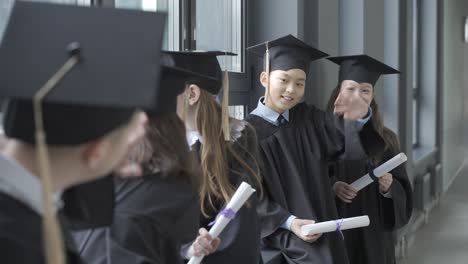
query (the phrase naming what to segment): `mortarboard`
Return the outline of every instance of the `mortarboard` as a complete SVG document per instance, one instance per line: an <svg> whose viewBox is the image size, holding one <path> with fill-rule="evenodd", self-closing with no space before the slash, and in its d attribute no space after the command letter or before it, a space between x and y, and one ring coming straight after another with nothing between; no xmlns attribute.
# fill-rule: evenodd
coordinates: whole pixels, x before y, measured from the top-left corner
<svg viewBox="0 0 468 264"><path fill-rule="evenodd" d="M68 49L71 44L79 49L79 62L56 85L43 99L44 125L48 143L54 145L79 144L101 136L128 120L135 108L148 109L155 108L159 93L159 61L164 27L165 15L157 13L101 8L95 8L16 1L0 47L0 95L9 99L5 109L5 131L7 135L32 143L34 138L34 126L31 100L40 87L61 67L70 56Z"/></svg>
<svg viewBox="0 0 468 264"><path fill-rule="evenodd" d="M45 240L46 262L53 264L64 263L63 242L59 225L51 204L52 183L46 142L51 145L73 145L83 143L100 137L126 122L136 108L154 109L158 98L160 48L163 34L165 15L135 11L83 7L16 1L0 46L0 96L7 99L5 114L5 131L8 136L36 144L37 161L43 190L43 232Z"/></svg>
<svg viewBox="0 0 468 264"><path fill-rule="evenodd" d="M223 78L223 74L217 58L217 56L224 56L222 55L232 56L237 55L233 53L220 51L168 51L164 52L168 55L168 64L180 68L182 68L197 74L204 78L199 78L195 76L187 81L190 83L199 84L199 86L212 94L218 94L222 86Z"/></svg>
<svg viewBox="0 0 468 264"><path fill-rule="evenodd" d="M247 49L255 56L262 57L266 62L266 55L269 54L269 71L281 70L286 71L293 69L301 69L308 75L310 62L327 56L329 55L313 47L291 35L288 35L283 37L252 46ZM267 67L268 63L265 63L265 70Z"/></svg>
<svg viewBox="0 0 468 264"><path fill-rule="evenodd" d="M173 55L178 53L176 52L164 51L161 57L161 66L160 95L164 100L159 101L155 111L150 111L150 114L169 112L176 112L176 107L177 95L183 92L187 83L194 83L199 84L202 88L209 87L212 92L213 91L221 86L219 78L209 75L210 66L216 68L212 60L209 59L204 56L200 63L191 58L192 64L186 59L184 59L184 55ZM199 68L195 71L192 70L197 68L193 64L198 64ZM217 62L216 57L214 57L214 62ZM209 63L204 64L205 60ZM216 74L218 74L217 69Z"/></svg>
<svg viewBox="0 0 468 264"><path fill-rule="evenodd" d="M366 82L372 84L374 87L381 74L382 75L389 74L397 74L401 72L367 55L352 55L350 56L342 56L332 57L326 58L331 61L339 65L340 65L339 76L339 80L340 84L343 80L353 80L359 83Z"/></svg>
<svg viewBox="0 0 468 264"><path fill-rule="evenodd" d="M223 76L217 57L222 55L233 56L237 54L221 51L169 51L164 53L168 54L167 61L168 65L179 67L198 74L204 78L195 75L186 80L187 83L196 84L201 88L212 94L217 95L223 86L222 115L222 129L224 138L226 141L230 140L230 131L228 107L229 101L229 78L226 70Z"/></svg>

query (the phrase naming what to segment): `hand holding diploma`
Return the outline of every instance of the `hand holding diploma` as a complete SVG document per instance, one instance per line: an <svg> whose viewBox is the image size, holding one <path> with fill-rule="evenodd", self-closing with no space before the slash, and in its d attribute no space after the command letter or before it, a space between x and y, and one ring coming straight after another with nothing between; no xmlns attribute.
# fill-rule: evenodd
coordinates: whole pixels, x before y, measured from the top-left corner
<svg viewBox="0 0 468 264"><path fill-rule="evenodd" d="M351 184L352 187L358 191L362 189L373 182L375 180L383 176L391 171L403 163L406 162L407 158L405 154L404 153L400 153L394 157L373 170L369 173L360 178Z"/></svg>
<svg viewBox="0 0 468 264"><path fill-rule="evenodd" d="M325 233L330 232L334 232L336 231L341 233L342 230L344 230L362 227L368 226L370 223L369 217L366 215L362 216L335 220L334 221L330 221L313 224L303 226L301 231L303 235L309 235Z"/></svg>
<svg viewBox="0 0 468 264"><path fill-rule="evenodd" d="M333 185L333 190L339 199L340 198L343 202L347 203L351 203L353 199L357 196L358 191L350 185L344 182L338 181Z"/></svg>
<svg viewBox="0 0 468 264"><path fill-rule="evenodd" d="M255 191L248 183L242 182L242 183L237 190L227 205L225 209L220 212L217 217L212 228L210 229L209 234L212 238L217 238L227 225L235 216L238 211L245 203ZM203 256L192 256L188 264L198 264L202 262Z"/></svg>
<svg viewBox="0 0 468 264"><path fill-rule="evenodd" d="M303 226L314 224L315 222L314 220L302 219L294 219L291 226L291 231L300 238L304 241L310 243L315 242L319 237L320 239L321 234L310 234L312 235L303 234L301 230Z"/></svg>
<svg viewBox="0 0 468 264"><path fill-rule="evenodd" d="M213 238L205 228L201 228L199 231L199 235L195 241L194 241L189 249L189 253L188 251L189 256L203 257L204 256L214 253L217 249L220 243L220 239L218 238Z"/></svg>
<svg viewBox="0 0 468 264"><path fill-rule="evenodd" d="M388 173L387 173L383 175L383 176L379 178L379 190L381 194L387 193L390 189L391 186L393 182L393 178L392 174Z"/></svg>

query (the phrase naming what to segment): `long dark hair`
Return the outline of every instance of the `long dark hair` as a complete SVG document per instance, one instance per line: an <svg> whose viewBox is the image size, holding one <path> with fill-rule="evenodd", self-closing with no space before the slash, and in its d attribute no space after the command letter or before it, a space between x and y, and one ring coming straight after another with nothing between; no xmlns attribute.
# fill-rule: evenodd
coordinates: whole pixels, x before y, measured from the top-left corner
<svg viewBox="0 0 468 264"><path fill-rule="evenodd" d="M142 166L144 174L153 174L158 173L163 177L170 175L182 177L188 177L194 184L198 185L198 181L200 170L194 153L190 151L186 138L185 129L185 125L175 112L154 117L150 116L147 124L145 137L135 149L132 153L131 160L137 160Z"/></svg>
<svg viewBox="0 0 468 264"><path fill-rule="evenodd" d="M374 99L372 99L370 106L372 110L372 117L370 121L374 129L384 141L385 147L383 152L390 151L395 153L400 151L400 144L398 138L394 132L389 129L385 127L382 116L381 116L378 105ZM329 100L327 104L327 111L334 112L334 104L341 90L341 83L340 81L332 92ZM380 156L374 157L376 161L381 162L382 160L381 154Z"/></svg>

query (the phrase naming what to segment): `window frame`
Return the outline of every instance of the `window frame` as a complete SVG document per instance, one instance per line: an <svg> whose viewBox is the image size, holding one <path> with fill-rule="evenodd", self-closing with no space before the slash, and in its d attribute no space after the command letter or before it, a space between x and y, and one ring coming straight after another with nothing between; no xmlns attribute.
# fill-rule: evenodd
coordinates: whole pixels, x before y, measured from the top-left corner
<svg viewBox="0 0 468 264"><path fill-rule="evenodd" d="M421 124L420 119L420 79L420 66L419 62L420 56L419 48L420 42L420 23L419 0L412 0L413 15L412 28L413 32L412 37L412 97L412 105L411 109L412 113L412 137L411 135L413 149L420 146L420 128Z"/></svg>

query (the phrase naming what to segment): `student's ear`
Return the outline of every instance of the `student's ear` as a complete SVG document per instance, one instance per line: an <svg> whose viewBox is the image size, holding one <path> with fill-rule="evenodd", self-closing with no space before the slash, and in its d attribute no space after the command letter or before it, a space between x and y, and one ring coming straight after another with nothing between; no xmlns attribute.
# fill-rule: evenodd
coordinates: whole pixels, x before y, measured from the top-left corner
<svg viewBox="0 0 468 264"><path fill-rule="evenodd" d="M266 88L267 87L268 77L267 73L265 71L262 71L261 75L260 73L260 82L262 85L262 86Z"/></svg>
<svg viewBox="0 0 468 264"><path fill-rule="evenodd" d="M196 104L199 100L201 92L200 88L198 85L192 84L190 85L189 86L187 92L188 102L190 106L192 106Z"/></svg>
<svg viewBox="0 0 468 264"><path fill-rule="evenodd" d="M85 144L81 153L82 159L84 163L85 166L90 169L94 170L98 168L101 162L105 157L105 156L109 154L107 151L109 147L110 142L104 137Z"/></svg>

